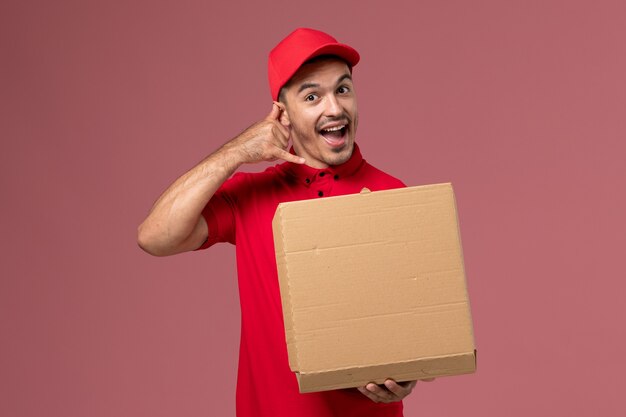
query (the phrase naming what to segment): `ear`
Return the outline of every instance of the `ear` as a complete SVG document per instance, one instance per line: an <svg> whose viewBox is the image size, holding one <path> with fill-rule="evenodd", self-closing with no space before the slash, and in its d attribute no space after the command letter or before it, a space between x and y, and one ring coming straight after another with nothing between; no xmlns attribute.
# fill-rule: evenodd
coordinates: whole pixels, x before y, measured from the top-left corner
<svg viewBox="0 0 626 417"><path fill-rule="evenodd" d="M279 118L279 122L284 126L286 127L290 127L290 121L287 108L285 104L281 102L274 102L277 104L281 111Z"/></svg>

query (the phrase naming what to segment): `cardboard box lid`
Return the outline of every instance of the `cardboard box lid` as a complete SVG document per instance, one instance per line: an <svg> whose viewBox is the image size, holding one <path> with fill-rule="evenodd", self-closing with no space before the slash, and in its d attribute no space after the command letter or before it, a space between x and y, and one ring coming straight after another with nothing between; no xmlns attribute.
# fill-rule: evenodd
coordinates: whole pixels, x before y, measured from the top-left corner
<svg viewBox="0 0 626 417"><path fill-rule="evenodd" d="M400 363L412 364L420 369L429 368L423 360L474 355L474 340L455 203L451 184L432 185L285 203L279 205L273 221L274 236L290 368L300 375L320 375L345 370L374 369ZM465 364L460 371L438 369L422 377L474 371ZM336 381L333 386L347 386ZM357 386L362 382L356 380L352 386Z"/></svg>

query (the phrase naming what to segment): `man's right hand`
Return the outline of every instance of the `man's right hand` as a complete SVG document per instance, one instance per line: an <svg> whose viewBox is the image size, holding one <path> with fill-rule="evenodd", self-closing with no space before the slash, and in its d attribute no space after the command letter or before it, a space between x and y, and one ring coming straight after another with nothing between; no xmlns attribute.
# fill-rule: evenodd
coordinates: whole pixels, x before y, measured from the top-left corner
<svg viewBox="0 0 626 417"><path fill-rule="evenodd" d="M279 159L294 163L303 164L305 159L292 154L287 151L289 145L290 133L290 128L281 124L280 119L282 109L274 101L272 109L268 116L263 120L254 124L224 146L226 147L237 150L243 163L254 163Z"/></svg>

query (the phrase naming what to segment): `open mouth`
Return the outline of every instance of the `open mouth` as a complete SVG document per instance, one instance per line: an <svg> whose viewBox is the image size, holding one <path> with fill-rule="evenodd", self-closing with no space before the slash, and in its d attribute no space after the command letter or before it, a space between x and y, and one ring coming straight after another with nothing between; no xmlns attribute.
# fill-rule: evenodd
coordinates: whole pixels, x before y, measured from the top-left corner
<svg viewBox="0 0 626 417"><path fill-rule="evenodd" d="M348 128L348 124L343 124L321 129L319 131L321 135L325 140L331 147L339 147L344 145L346 140L347 132Z"/></svg>

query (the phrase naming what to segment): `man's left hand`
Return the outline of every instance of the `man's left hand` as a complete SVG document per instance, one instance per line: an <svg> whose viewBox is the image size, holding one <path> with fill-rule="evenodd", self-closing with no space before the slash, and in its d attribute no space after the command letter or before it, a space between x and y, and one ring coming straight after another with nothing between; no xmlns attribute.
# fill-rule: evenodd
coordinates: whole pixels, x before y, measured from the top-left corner
<svg viewBox="0 0 626 417"><path fill-rule="evenodd" d="M387 379L382 387L371 382L364 387L359 387L358 390L373 401L377 403L388 403L401 401L411 393L416 385L417 381L410 381L399 383L391 379ZM430 382L435 379L429 379L424 381Z"/></svg>

